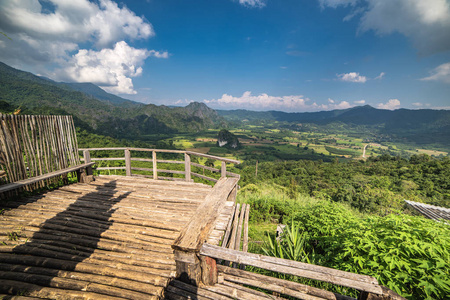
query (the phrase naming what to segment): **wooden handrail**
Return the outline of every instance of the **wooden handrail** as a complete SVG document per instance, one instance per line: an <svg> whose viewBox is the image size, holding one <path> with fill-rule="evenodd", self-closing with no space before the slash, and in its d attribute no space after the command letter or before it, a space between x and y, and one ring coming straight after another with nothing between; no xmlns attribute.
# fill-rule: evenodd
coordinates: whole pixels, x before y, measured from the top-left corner
<svg viewBox="0 0 450 300"><path fill-rule="evenodd" d="M336 284L372 293L382 294L382 290L377 281L374 277L347 272L325 267L305 263L284 259L256 254L243 252L207 244L203 244L199 254L211 257L265 269L271 271L283 273Z"/></svg>
<svg viewBox="0 0 450 300"><path fill-rule="evenodd" d="M167 177L158 176L158 173L165 173L182 174L188 182L192 181L192 177L196 177L216 183L219 180L217 179L193 172L191 169L192 166L218 173L220 172L221 178L230 177L240 178L240 175L227 171L226 163L240 164L240 161L191 151L178 150L162 149L139 148L121 147L108 147L104 148L79 148L78 150L83 152L84 158L80 159L85 162L96 161L125 161L125 167L99 167L98 170L126 170L126 175L129 176L133 175L131 170L147 171L153 173L153 179L170 179ZM216 160L221 162L221 169L201 165L190 160L192 155ZM124 151L124 157L102 158L90 158L90 151ZM157 159L157 153L163 153L184 154L184 161L168 160L163 160ZM158 170L157 163L181 164L185 164L184 171L167 170L159 169ZM139 168L131 167L131 161L137 161L152 162L153 166L152 169L146 168ZM152 158L135 158L131 157L131 151L144 152L152 152ZM180 178L175 179L180 180Z"/></svg>
<svg viewBox="0 0 450 300"><path fill-rule="evenodd" d="M320 281L347 287L353 288L362 292L362 294L374 296L369 299L385 299L406 300L394 292L379 284L376 278L370 276L357 274L325 267L284 259L234 250L212 245L204 243L199 254L204 256L236 263L248 265L279 273L287 274ZM254 285L256 279L261 278L257 276L251 277L247 272L240 270L232 271L228 268L221 266L217 266L218 271L234 276L242 276L241 280L235 278L231 281L237 280L244 284ZM279 284L279 279L274 279L267 276L268 283ZM310 291L315 288L308 287ZM290 295L295 296L289 290ZM303 291L307 291L302 287ZM326 296L322 298L328 299Z"/></svg>
<svg viewBox="0 0 450 300"><path fill-rule="evenodd" d="M173 249L191 252L199 251L210 232L215 221L218 217L230 194L237 185L238 179L236 178L221 178L216 184L211 192L207 196L202 204L198 208L193 219L184 228L172 246Z"/></svg>

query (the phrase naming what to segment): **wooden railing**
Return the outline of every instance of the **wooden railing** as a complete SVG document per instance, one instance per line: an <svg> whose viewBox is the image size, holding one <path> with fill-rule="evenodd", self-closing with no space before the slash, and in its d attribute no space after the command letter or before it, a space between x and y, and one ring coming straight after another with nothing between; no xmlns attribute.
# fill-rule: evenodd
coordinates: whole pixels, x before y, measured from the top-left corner
<svg viewBox="0 0 450 300"><path fill-rule="evenodd" d="M79 181L87 180L91 164L80 164L75 127L71 116L4 115L0 113L0 198L17 195L20 190L32 191L58 182L62 179L65 183L69 180L67 174L77 172Z"/></svg>
<svg viewBox="0 0 450 300"><path fill-rule="evenodd" d="M237 264L259 268L278 273L286 274L333 284L358 290L361 292L358 298L362 300L371 299L386 299L405 300L405 299L386 287L379 285L377 279L370 276L357 274L334 269L300 262L279 258L244 252L207 244L205 242L202 246L199 252L201 260L207 260L211 263L207 270L215 269L217 274L213 277L203 281L206 284L212 284L225 281L261 288L266 290L300 299L353 299L350 297L334 293L318 288L290 281L254 273L236 268L229 267L229 263ZM227 266L216 264L216 260L225 261L229 262Z"/></svg>
<svg viewBox="0 0 450 300"><path fill-rule="evenodd" d="M154 149L142 148L131 148L121 147L119 148L90 148L78 149L83 152L83 157L81 160L85 162L116 161L124 161L126 165L115 167L96 167L96 170L102 171L107 170L124 170L126 176L141 176L150 177L154 179L158 179L192 181L192 177L196 177L216 183L219 179L208 176L192 171L192 167L198 168L203 170L207 170L213 173L220 173L220 178L229 177L233 177L240 178L238 174L227 171L227 163L234 164L239 164L241 161L214 156L190 151L178 150ZM124 157L91 157L92 151L124 151ZM220 161L221 165L220 169L211 166L207 166L191 161L193 156ZM176 164L174 165L184 164L184 170L166 169L159 169L157 164ZM158 159L158 154L177 154L184 157L181 160ZM151 168L131 166L133 161L140 162L147 162L152 164ZM137 157L132 155L133 152L141 152L151 153L151 158ZM162 176L161 173L168 174L175 174L182 175L182 177L176 177ZM139 173L133 172L134 171L139 171ZM151 175L146 174L151 173Z"/></svg>

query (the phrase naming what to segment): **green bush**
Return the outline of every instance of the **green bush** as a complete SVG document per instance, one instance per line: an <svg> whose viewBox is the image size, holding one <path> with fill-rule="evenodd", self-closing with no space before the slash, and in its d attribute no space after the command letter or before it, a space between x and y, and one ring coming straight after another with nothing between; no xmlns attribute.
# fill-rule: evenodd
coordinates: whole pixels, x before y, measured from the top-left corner
<svg viewBox="0 0 450 300"><path fill-rule="evenodd" d="M323 256L322 263L326 266L356 273L370 275L378 279L379 283L410 299L444 299L450 297L450 228L448 224L438 222L419 217L392 214L385 217L375 216L362 217L340 204L323 201L312 205L308 209L304 208L295 215L295 220L299 222L301 229L309 234L309 246L318 254Z"/></svg>

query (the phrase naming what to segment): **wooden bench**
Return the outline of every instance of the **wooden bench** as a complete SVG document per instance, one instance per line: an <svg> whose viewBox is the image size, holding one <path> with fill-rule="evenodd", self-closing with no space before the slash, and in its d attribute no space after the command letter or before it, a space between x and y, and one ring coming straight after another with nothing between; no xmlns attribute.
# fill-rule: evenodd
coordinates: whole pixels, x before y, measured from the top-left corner
<svg viewBox="0 0 450 300"><path fill-rule="evenodd" d="M92 167L96 162L90 162L86 163L67 168L45 174L38 176L18 181L6 184L0 186L0 194L9 191L17 189L35 183L72 172L77 172L78 177L78 181L84 182L89 181L85 177L92 175ZM87 172L83 171L87 170Z"/></svg>

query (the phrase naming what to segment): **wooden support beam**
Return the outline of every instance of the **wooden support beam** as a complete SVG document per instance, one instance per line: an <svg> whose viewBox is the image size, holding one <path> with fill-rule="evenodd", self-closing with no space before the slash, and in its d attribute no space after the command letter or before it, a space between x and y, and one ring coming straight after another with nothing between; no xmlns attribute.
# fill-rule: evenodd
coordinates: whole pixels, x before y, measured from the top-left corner
<svg viewBox="0 0 450 300"><path fill-rule="evenodd" d="M153 179L158 179L157 170L157 162L156 151L152 151L153 168Z"/></svg>
<svg viewBox="0 0 450 300"><path fill-rule="evenodd" d="M125 156L125 162L126 172L126 176L130 176L132 175L131 168L131 157L130 150L126 149L124 150Z"/></svg>
<svg viewBox="0 0 450 300"><path fill-rule="evenodd" d="M190 182L191 180L191 162L190 155L186 153L184 154L185 158L185 177L187 182Z"/></svg>
<svg viewBox="0 0 450 300"><path fill-rule="evenodd" d="M209 286L214 285L218 280L218 274L216 260L212 258L205 256L200 256L201 267L202 273L202 283Z"/></svg>
<svg viewBox="0 0 450 300"><path fill-rule="evenodd" d="M226 172L227 174L226 169L226 163L227 162L223 161L221 163L221 176L222 178L226 177Z"/></svg>
<svg viewBox="0 0 450 300"><path fill-rule="evenodd" d="M200 261L196 253L176 250L175 249L174 253L176 264L176 278L181 281L195 286L198 286L201 281L201 274L202 276L201 270Z"/></svg>

